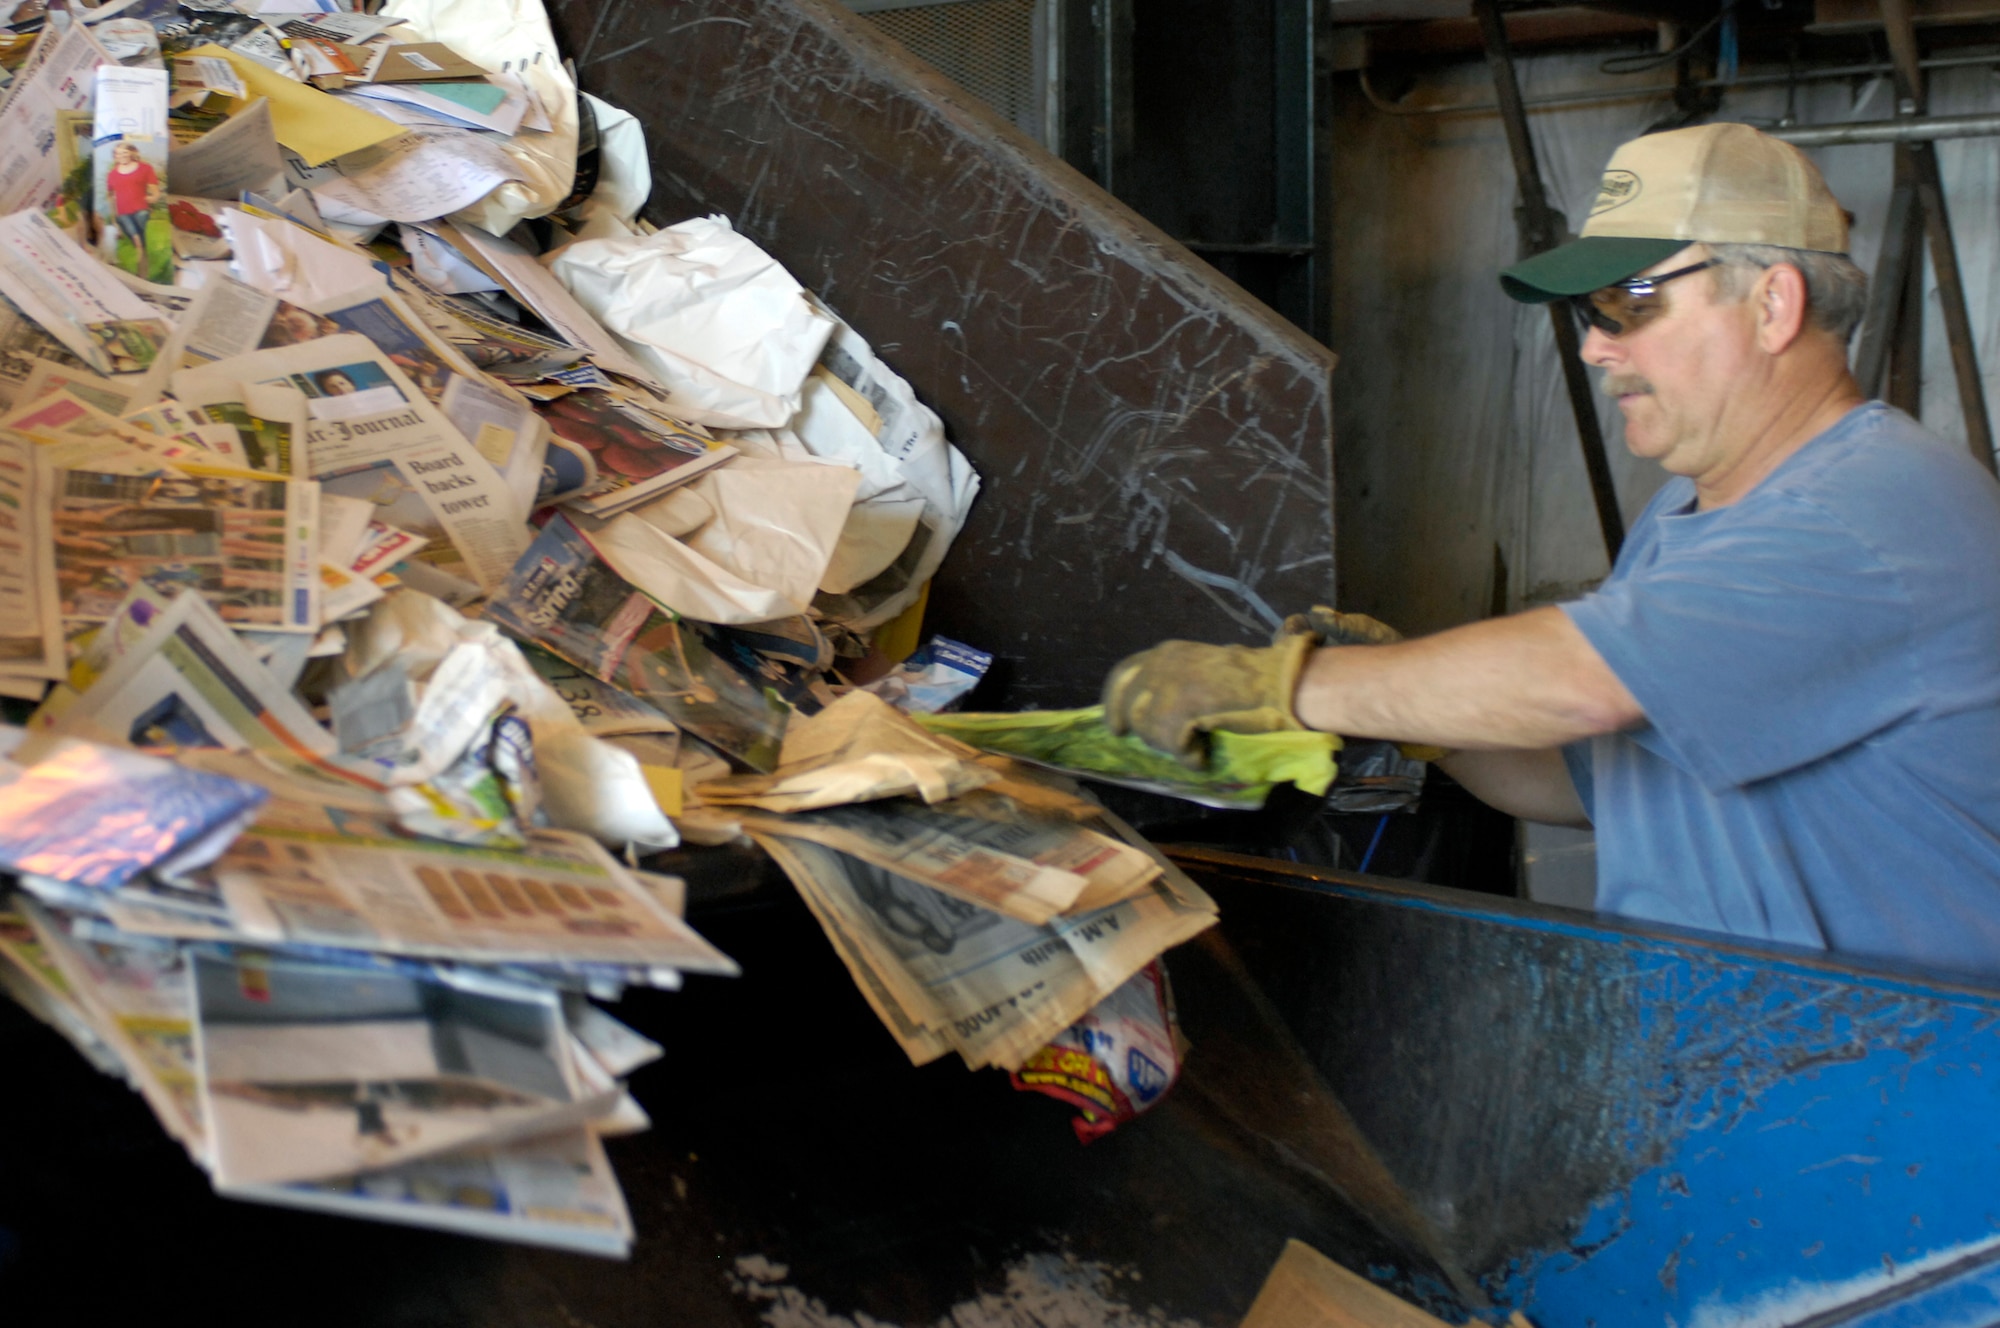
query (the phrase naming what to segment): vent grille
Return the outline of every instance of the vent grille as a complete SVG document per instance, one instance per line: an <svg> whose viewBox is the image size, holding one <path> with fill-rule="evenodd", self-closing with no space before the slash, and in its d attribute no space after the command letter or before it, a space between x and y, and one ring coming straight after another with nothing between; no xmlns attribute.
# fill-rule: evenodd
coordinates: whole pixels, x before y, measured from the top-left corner
<svg viewBox="0 0 2000 1328"><path fill-rule="evenodd" d="M879 10L866 15L871 21L1031 136L1041 137L1040 84L1036 76L1035 14L1038 0L949 0L943 3Z"/></svg>

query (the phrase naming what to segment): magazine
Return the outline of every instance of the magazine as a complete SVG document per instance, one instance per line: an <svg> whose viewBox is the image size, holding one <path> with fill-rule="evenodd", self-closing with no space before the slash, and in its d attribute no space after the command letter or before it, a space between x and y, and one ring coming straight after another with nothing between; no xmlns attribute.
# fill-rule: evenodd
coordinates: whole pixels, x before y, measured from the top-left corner
<svg viewBox="0 0 2000 1328"><path fill-rule="evenodd" d="M263 789L150 756L82 741L63 739L28 767L0 770L0 867L87 887L114 888L224 826L234 824L265 801Z"/></svg>
<svg viewBox="0 0 2000 1328"><path fill-rule="evenodd" d="M608 518L688 482L737 454L734 446L718 442L695 426L676 423L637 407L622 404L608 391L584 390L567 394L536 408L554 434L590 453L600 479L596 489L568 500L570 505L593 516Z"/></svg>
<svg viewBox="0 0 2000 1328"><path fill-rule="evenodd" d="M760 773L775 770L791 708L772 694L757 689L709 650L693 627L646 597L604 563L575 524L559 513L552 518L487 608L486 617L517 637L538 644L602 681L614 684L662 711L678 726Z"/></svg>

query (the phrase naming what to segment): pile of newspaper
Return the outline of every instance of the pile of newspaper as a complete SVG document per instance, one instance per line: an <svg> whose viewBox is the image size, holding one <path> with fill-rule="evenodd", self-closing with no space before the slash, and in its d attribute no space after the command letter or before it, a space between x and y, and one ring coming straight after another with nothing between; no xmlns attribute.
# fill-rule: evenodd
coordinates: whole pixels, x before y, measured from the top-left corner
<svg viewBox="0 0 2000 1328"><path fill-rule="evenodd" d="M704 831L745 831L777 861L799 890L878 1015L916 1065L956 1051L968 1066L1019 1070L1055 1038L1147 968L1164 950L1197 934L1217 919L1213 901L1162 855L1069 781L930 733L867 691L856 691L789 727L775 772L709 781L694 790L683 821Z"/></svg>
<svg viewBox="0 0 2000 1328"><path fill-rule="evenodd" d="M1077 1103L1098 1130L1158 1098L1178 1065L1159 954L1215 920L1209 900L1071 785L923 732L898 710L936 710L973 684L989 657L941 640L865 691L842 675L917 630L924 589L963 523L979 483L934 416L858 334L720 216L657 229L636 217L650 190L645 140L634 118L577 89L537 0L0 1L0 690L21 726L0 729L0 867L19 879L0 907L0 983L143 1096L225 1194L613 1254L631 1231L599 1138L645 1124L619 1078L661 1050L590 1002L736 967L679 920L679 883L632 868L646 851L751 837L783 864L882 1019L916 1062L950 1051Z"/></svg>
<svg viewBox="0 0 2000 1328"><path fill-rule="evenodd" d="M736 966L679 920L679 882L625 869L588 836L538 829L521 849L477 848L409 837L362 814L286 801L257 785L119 748L60 738L33 764L0 762L0 863L16 874L21 891L0 908L0 986L70 1039L101 1069L128 1080L224 1195L612 1255L628 1252L632 1225L600 1140L648 1123L619 1080L662 1050L588 1001L634 984L677 987L682 971L733 974Z"/></svg>

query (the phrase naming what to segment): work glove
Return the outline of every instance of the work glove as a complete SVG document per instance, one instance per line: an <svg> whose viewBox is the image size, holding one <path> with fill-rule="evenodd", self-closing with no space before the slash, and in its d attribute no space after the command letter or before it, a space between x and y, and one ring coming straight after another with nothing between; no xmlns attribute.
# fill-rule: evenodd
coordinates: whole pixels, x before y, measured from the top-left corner
<svg viewBox="0 0 2000 1328"><path fill-rule="evenodd" d="M1274 644L1288 636L1311 635L1319 646L1387 645L1402 641L1402 633L1368 615L1341 613L1327 606L1315 606L1306 612L1289 615L1274 635Z"/></svg>
<svg viewBox="0 0 2000 1328"><path fill-rule="evenodd" d="M1396 629L1367 615L1342 613L1326 606L1314 606L1306 612L1289 615L1274 635L1274 644L1289 637L1310 636L1317 646L1356 646L1393 644L1405 639ZM1398 743L1398 749L1406 759L1424 762L1440 761L1451 754L1450 749L1431 745Z"/></svg>
<svg viewBox="0 0 2000 1328"><path fill-rule="evenodd" d="M1305 662L1316 645L1314 636L1302 634L1285 637L1265 648L1172 640L1124 659L1109 672L1102 692L1106 724L1113 734L1133 733L1192 768L1203 768L1207 761L1207 732L1261 733L1304 728L1293 712L1292 701Z"/></svg>

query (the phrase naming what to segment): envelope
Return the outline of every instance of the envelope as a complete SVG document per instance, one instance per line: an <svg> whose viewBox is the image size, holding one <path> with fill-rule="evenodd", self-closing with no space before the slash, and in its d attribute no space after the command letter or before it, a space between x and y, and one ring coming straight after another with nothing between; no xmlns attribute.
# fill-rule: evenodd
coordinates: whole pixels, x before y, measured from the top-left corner
<svg viewBox="0 0 2000 1328"><path fill-rule="evenodd" d="M246 58L211 43L187 53L190 57L220 57L232 66L252 97L263 97L269 102L273 131L279 143L297 153L308 166L318 166L331 159L396 137L404 132L401 126L304 84L293 81Z"/></svg>

